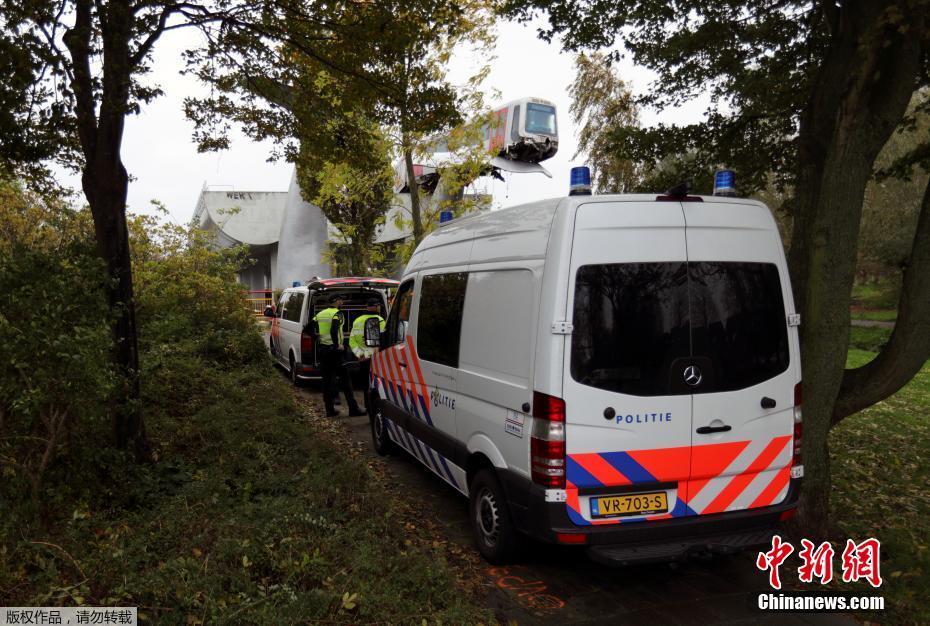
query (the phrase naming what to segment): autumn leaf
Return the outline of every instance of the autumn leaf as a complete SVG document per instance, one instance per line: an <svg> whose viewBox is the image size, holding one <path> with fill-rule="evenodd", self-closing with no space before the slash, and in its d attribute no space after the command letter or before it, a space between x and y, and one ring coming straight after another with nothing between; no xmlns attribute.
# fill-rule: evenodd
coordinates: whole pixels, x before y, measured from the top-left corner
<svg viewBox="0 0 930 626"><path fill-rule="evenodd" d="M358 600L358 593L354 593L344 592L342 599L342 610L350 611L356 608Z"/></svg>

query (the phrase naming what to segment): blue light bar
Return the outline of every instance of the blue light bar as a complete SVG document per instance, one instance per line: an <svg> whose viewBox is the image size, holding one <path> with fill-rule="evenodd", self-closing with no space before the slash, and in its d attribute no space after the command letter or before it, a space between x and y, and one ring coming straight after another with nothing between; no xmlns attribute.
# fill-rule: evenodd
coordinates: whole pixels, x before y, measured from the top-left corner
<svg viewBox="0 0 930 626"><path fill-rule="evenodd" d="M731 170L723 169L717 171L715 174L713 196L734 197L737 195L735 184L735 173Z"/></svg>
<svg viewBox="0 0 930 626"><path fill-rule="evenodd" d="M580 166L571 168L570 177L570 189L569 196L580 195L591 195L591 177L590 168L586 166Z"/></svg>
<svg viewBox="0 0 930 626"><path fill-rule="evenodd" d="M439 224L442 225L449 222L453 220L453 211L440 211Z"/></svg>

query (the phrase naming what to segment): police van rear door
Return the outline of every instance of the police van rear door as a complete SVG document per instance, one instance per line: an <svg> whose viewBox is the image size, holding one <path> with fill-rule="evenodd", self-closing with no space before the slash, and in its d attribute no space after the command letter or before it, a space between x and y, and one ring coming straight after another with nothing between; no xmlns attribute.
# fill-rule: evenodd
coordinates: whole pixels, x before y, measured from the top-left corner
<svg viewBox="0 0 930 626"><path fill-rule="evenodd" d="M688 506L700 515L760 507L780 503L787 494L792 452L794 388L800 377L796 328L787 326L787 315L793 308L786 264L777 229L769 211L759 204L709 200L683 204L687 225L693 361L699 380L693 378L693 441L691 478L688 493Z"/></svg>
<svg viewBox="0 0 930 626"><path fill-rule="evenodd" d="M573 328L564 362L563 397L566 407L566 467L568 516L578 525L607 524L684 516L692 513L685 504L691 460L692 411L690 390L679 383L690 364L687 250L683 212L680 202L593 202L579 205L575 219L568 291L568 312Z"/></svg>

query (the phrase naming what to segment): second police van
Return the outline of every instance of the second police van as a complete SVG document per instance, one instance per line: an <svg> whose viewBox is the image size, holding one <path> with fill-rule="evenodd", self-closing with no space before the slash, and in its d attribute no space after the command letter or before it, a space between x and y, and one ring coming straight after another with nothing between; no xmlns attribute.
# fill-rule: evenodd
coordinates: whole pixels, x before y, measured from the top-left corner
<svg viewBox="0 0 930 626"><path fill-rule="evenodd" d="M675 559L696 551L730 552L767 542L780 522L794 514L800 488L801 376L797 323L785 258L775 221L765 205L748 199L678 195L571 196L450 221L422 241L408 264L374 358L368 404L375 448L383 454L400 445L467 498L478 549L491 563L507 562L523 534L545 542L585 546L592 559L611 564Z"/></svg>

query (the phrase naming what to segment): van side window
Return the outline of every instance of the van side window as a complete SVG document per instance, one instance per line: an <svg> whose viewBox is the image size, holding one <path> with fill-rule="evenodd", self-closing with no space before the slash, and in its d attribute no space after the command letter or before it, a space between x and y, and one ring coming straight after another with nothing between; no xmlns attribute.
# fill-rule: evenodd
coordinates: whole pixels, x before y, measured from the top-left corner
<svg viewBox="0 0 930 626"><path fill-rule="evenodd" d="M285 306L283 318L289 321L300 322L301 311L304 298L304 294L300 292L292 292Z"/></svg>
<svg viewBox="0 0 930 626"><path fill-rule="evenodd" d="M534 330L532 322L535 305L533 298L533 273L527 269L503 270L469 272L469 279L462 323L462 336L467 338L461 342L459 367L472 373L528 388L530 371L532 334ZM505 351L500 346L508 346Z"/></svg>
<svg viewBox="0 0 930 626"><path fill-rule="evenodd" d="M409 319L412 302L414 281L411 279L401 285L395 297L393 305L392 305L386 327L386 331L388 334L388 344L395 344L404 340L406 333L406 329Z"/></svg>
<svg viewBox="0 0 930 626"><path fill-rule="evenodd" d="M463 309L468 278L467 273L462 272L427 276L423 278L417 332L417 350L420 358L432 362L453 367L459 367L459 351Z"/></svg>

